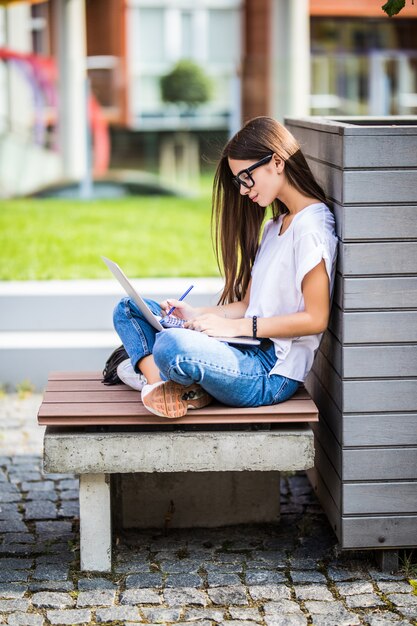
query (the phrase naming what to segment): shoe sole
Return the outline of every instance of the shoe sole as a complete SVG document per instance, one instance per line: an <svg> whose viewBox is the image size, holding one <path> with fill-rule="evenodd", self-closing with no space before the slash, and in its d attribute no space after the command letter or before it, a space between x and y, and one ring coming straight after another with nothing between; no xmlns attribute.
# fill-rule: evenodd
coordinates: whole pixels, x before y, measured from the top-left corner
<svg viewBox="0 0 417 626"><path fill-rule="evenodd" d="M197 385L192 385L185 387L172 381L168 381L163 384L150 391L144 398L143 403L146 408L155 415L172 419L182 417L187 414L188 409L196 409L205 407L212 402L212 397ZM196 392L201 393L200 397L190 397L190 395Z"/></svg>

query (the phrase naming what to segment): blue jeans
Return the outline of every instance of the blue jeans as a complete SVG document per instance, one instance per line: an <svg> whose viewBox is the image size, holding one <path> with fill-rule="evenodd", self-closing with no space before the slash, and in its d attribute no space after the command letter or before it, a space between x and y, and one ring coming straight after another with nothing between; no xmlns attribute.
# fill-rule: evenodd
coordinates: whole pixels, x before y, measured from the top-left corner
<svg viewBox="0 0 417 626"><path fill-rule="evenodd" d="M146 321L133 301L129 298L123 298L114 310L114 325L136 371L138 362L143 357L152 354L163 380L172 380L185 386L197 383L219 402L232 406L249 407L275 404L289 399L298 388L300 382L278 375L268 375L277 360L272 341L265 340L258 346L231 345L217 340L202 333L187 329L173 328L158 332ZM159 304L151 300L146 300L149 307L155 314L160 314Z"/></svg>

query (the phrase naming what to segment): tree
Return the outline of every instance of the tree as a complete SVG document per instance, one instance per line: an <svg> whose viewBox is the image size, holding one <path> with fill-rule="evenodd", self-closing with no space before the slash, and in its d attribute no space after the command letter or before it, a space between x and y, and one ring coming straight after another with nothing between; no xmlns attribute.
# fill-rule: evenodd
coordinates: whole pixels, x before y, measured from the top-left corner
<svg viewBox="0 0 417 626"><path fill-rule="evenodd" d="M387 1L381 8L386 12L389 17L391 17L397 14L405 7L406 1L407 0L387 0ZM414 0L411 0L413 5L414 5Z"/></svg>
<svg viewBox="0 0 417 626"><path fill-rule="evenodd" d="M160 79L161 93L163 101L171 103L182 104L189 108L193 108L208 101L211 96L211 81L200 66L189 60L180 60L169 73Z"/></svg>

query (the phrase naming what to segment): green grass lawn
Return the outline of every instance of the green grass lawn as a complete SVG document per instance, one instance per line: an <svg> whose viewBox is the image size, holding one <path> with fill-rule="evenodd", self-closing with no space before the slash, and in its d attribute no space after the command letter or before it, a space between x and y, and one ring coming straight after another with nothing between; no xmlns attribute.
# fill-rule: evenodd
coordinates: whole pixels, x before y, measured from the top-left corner
<svg viewBox="0 0 417 626"><path fill-rule="evenodd" d="M114 200L98 200L89 202L51 199L45 200L23 199L0 202L0 280L29 280L110 278L110 274L99 256L104 255L118 262L130 277L217 276L218 272L212 247L210 231L210 197L206 192L202 197L190 199L170 197L132 197Z"/></svg>

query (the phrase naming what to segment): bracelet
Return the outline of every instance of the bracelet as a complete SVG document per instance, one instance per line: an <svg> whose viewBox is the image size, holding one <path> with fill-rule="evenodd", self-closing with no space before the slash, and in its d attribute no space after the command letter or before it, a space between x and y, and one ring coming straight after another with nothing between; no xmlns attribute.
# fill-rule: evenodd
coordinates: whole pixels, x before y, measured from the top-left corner
<svg viewBox="0 0 417 626"><path fill-rule="evenodd" d="M256 339L257 337L257 317L255 314L252 318L252 323L253 339Z"/></svg>

